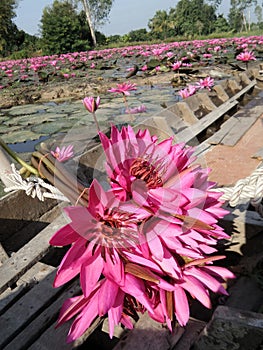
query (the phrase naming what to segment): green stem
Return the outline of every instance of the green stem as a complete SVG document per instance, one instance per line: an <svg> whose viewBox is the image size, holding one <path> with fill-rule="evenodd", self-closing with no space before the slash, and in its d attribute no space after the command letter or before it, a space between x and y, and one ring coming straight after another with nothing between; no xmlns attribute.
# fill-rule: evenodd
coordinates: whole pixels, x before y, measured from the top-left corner
<svg viewBox="0 0 263 350"><path fill-rule="evenodd" d="M96 116L95 112L91 113L93 114L93 116L97 129L98 133L100 130L100 129L98 121L96 117Z"/></svg>
<svg viewBox="0 0 263 350"><path fill-rule="evenodd" d="M9 148L4 141L0 138L0 146L15 160L25 168L31 173L37 176L39 176L38 170L28 164L19 157L18 156L18 155Z"/></svg>

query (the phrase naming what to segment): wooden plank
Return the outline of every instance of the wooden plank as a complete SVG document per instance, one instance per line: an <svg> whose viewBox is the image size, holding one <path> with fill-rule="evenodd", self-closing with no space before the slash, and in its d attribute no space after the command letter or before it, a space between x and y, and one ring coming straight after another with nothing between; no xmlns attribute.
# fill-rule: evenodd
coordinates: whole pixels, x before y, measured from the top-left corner
<svg viewBox="0 0 263 350"><path fill-rule="evenodd" d="M41 312L54 300L60 295L65 287L55 288L54 289L52 285L55 277L56 271L54 271L22 297L19 302L15 304L11 307L1 316L0 323L0 347L6 345L24 328Z"/></svg>
<svg viewBox="0 0 263 350"><path fill-rule="evenodd" d="M176 134L176 142L188 142L195 138L199 134L234 107L238 104L238 99L244 94L248 91L252 89L256 84L256 80L253 80L250 84L240 91L219 107L206 115L198 122L184 130Z"/></svg>
<svg viewBox="0 0 263 350"><path fill-rule="evenodd" d="M66 343L66 338L70 328L72 321L68 322L57 328L55 328L55 324L52 324L43 334L39 336L37 340L29 347L25 350L48 350L52 349L59 350L70 349L74 349L83 344L102 322L102 318L97 318L82 336L73 342L69 344ZM4 349L7 350L12 350L11 346L10 349Z"/></svg>
<svg viewBox="0 0 263 350"><path fill-rule="evenodd" d="M10 288L6 289L0 296L0 315L9 307L13 304L23 295L36 284L43 280L45 278L52 272L56 269L51 266L38 262L21 277L16 283L16 287L12 289Z"/></svg>
<svg viewBox="0 0 263 350"><path fill-rule="evenodd" d="M221 144L229 146L234 146L256 121L262 113L262 108L258 106L257 107L250 109L248 114L247 110L243 110L233 116L224 123L222 125L219 131L218 131L212 136L209 139L205 140L211 144Z"/></svg>
<svg viewBox="0 0 263 350"><path fill-rule="evenodd" d="M17 336L13 338L5 348L5 350L21 349L28 349L32 344L32 348L38 349L42 349L45 344L42 340L43 336L48 328L53 332L48 332L47 337L47 349L53 349L57 350L61 349L72 349L72 344L66 344L66 337L69 330L70 325L68 322L65 326L55 329L55 325L58 317L59 311L62 305L65 300L72 297L76 295L80 292L80 288L78 282L76 281L66 290L50 305L43 310L32 322L28 324L26 328L21 331Z"/></svg>
<svg viewBox="0 0 263 350"><path fill-rule="evenodd" d="M179 142L183 142L187 143L193 139L209 126L212 124L226 113L231 109L235 107L238 103L239 102L235 100L233 101L228 100L228 101L221 105L218 109L211 112L205 116L198 122L190 127L176 134L176 141Z"/></svg>
<svg viewBox="0 0 263 350"><path fill-rule="evenodd" d="M0 266L2 265L4 261L6 261L9 257L2 245L0 242Z"/></svg>
<svg viewBox="0 0 263 350"><path fill-rule="evenodd" d="M206 325L206 323L202 321L196 319L190 318L189 321L185 327L185 331L183 335L179 340L179 342L174 346L176 347L171 347L172 350L190 350L200 334Z"/></svg>
<svg viewBox="0 0 263 350"><path fill-rule="evenodd" d="M6 289L19 279L24 273L47 253L50 247L49 242L54 233L66 223L66 218L61 214L54 222L49 225L30 241L17 252L12 255L1 267L0 272L0 293Z"/></svg>

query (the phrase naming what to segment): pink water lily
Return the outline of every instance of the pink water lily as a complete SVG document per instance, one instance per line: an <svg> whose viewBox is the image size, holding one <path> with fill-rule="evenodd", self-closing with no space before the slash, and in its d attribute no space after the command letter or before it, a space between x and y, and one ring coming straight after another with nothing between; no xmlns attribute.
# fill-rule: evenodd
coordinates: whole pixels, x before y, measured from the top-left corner
<svg viewBox="0 0 263 350"><path fill-rule="evenodd" d="M203 79L198 80L200 81L198 82L197 83L197 87L200 89L205 89L205 88L209 90L210 91L214 84L214 79L210 77L207 77Z"/></svg>
<svg viewBox="0 0 263 350"><path fill-rule="evenodd" d="M137 90L136 84L128 82L126 83L117 84L117 86L116 88L112 88L108 90L110 92L124 94L122 95L128 96L130 95L130 91Z"/></svg>
<svg viewBox="0 0 263 350"><path fill-rule="evenodd" d="M173 144L172 138L159 142L156 136L151 136L148 130L139 130L136 134L130 126L124 127L119 131L114 125L111 129L111 136L109 139L104 133L99 133L106 158L106 168L112 187L116 194L123 200L125 200L131 197L133 189L132 185L140 185L140 180L144 182L148 189L163 187L169 180L178 176L180 172L186 168L193 160L192 155L194 150L190 148L184 148L184 144Z"/></svg>
<svg viewBox="0 0 263 350"><path fill-rule="evenodd" d="M203 169L198 165L194 165L193 148L180 144L174 144L172 138L158 142L158 137L150 135L148 130L134 132L130 125L119 130L112 125L110 137L99 131L99 134L106 158L106 169L109 179L110 189L105 191L97 180L93 181L89 191L89 207L70 207L65 210L71 221L57 232L50 241L51 245L64 246L71 244L58 269L53 286L58 287L79 275L82 295L70 299L63 305L59 320L61 324L76 316L69 332L68 341L72 341L82 335L96 317L108 315L111 337L116 325L120 323L131 329L132 323L129 316L135 317L138 311L142 312L147 311L154 320L167 324L171 331L176 319L182 327L188 322L190 315L190 298L196 299L206 307L211 308L209 291L221 294L227 294L221 283L235 276L227 269L213 265L216 261L225 257L217 255L216 245L219 239L225 239L229 237L218 224L218 220L228 212L222 208L221 194L212 190L215 183L208 181L209 169Z"/></svg>
<svg viewBox="0 0 263 350"><path fill-rule="evenodd" d="M186 88L179 91L179 95L184 99L189 97L193 95L198 89L198 87L193 85L189 84Z"/></svg>
<svg viewBox="0 0 263 350"><path fill-rule="evenodd" d="M57 146L55 150L56 151L51 151L52 156L56 158L59 162L63 162L73 157L74 154L73 149L73 145L67 145L69 146L64 146L60 149L61 148Z"/></svg>
<svg viewBox="0 0 263 350"><path fill-rule="evenodd" d="M245 51L241 53L236 56L236 59L239 60L244 61L242 62L247 62L252 60L256 60L256 58L253 52L251 51Z"/></svg>
<svg viewBox="0 0 263 350"><path fill-rule="evenodd" d="M99 95L95 101L94 97L85 97L83 100L83 104L87 110L91 113L94 113L98 108L100 104L100 98Z"/></svg>

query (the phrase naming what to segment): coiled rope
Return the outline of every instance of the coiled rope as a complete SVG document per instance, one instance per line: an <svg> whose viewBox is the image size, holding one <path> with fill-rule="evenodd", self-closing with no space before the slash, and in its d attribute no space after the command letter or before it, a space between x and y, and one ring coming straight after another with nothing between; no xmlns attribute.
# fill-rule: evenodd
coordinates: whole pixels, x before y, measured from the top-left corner
<svg viewBox="0 0 263 350"><path fill-rule="evenodd" d="M259 214L263 217L263 206L262 202L263 196L263 166L260 166L249 176L243 179L238 180L234 187L227 187L217 188L216 191L224 193L220 199L228 201L230 206L234 207L238 205L240 201L245 200L249 200L251 204Z"/></svg>

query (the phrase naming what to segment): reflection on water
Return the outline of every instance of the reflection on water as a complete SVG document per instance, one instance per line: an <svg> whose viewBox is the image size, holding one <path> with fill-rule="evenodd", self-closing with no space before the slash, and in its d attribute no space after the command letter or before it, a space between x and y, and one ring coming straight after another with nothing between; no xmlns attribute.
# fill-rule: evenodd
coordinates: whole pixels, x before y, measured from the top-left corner
<svg viewBox="0 0 263 350"><path fill-rule="evenodd" d="M51 137L49 136L41 136L41 137L35 140L28 140L26 141L13 144L8 144L9 148L13 151L19 153L32 152L35 150L35 146L41 142L42 142Z"/></svg>

